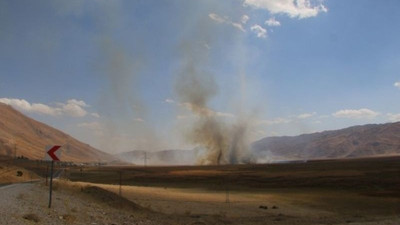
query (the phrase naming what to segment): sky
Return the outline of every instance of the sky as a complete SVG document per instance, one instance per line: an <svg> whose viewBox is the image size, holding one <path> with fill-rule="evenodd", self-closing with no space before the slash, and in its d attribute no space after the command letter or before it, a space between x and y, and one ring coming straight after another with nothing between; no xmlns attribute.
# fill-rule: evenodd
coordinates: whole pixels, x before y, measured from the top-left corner
<svg viewBox="0 0 400 225"><path fill-rule="evenodd" d="M248 130L249 142L270 136L295 135L342 128L357 125L400 121L400 31L397 27L400 22L400 2L396 0L234 0L218 1L206 0L192 1L172 0L164 1L142 0L127 1L111 0L56 0L20 1L0 0L0 102L11 105L26 115L63 131L101 150L112 153L134 150L190 149L196 146L185 138L187 131L196 121L193 106L187 102L180 86L183 82L189 90L194 90L198 84L186 83L185 73L196 72L201 85L212 87L206 95L206 109L226 124L245 118L251 124Z"/></svg>

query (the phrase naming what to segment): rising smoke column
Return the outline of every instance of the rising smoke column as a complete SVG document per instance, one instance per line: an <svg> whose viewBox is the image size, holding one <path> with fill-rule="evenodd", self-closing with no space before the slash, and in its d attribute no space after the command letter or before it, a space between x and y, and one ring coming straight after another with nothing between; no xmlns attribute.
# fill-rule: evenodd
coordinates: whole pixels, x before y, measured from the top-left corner
<svg viewBox="0 0 400 225"><path fill-rule="evenodd" d="M232 124L227 123L215 112L209 108L208 104L210 100L218 94L218 86L215 80L215 76L209 68L210 52L209 46L218 47L218 38L224 38L217 35L219 34L206 18L200 18L198 24L194 25L193 32L181 42L179 48L181 64L179 68L175 87L179 100L188 109L196 116L197 120L192 124L192 128L189 133L186 133L186 139L191 143L206 149L206 154L197 159L199 164L212 164L216 165L223 164L234 164L250 162L250 157L248 157L248 143L247 139L248 125L247 120L239 118Z"/></svg>
<svg viewBox="0 0 400 225"><path fill-rule="evenodd" d="M222 123L218 121L216 117L212 111L208 109L207 104L208 101L217 94L218 88L213 75L209 72L205 70L207 62L208 49L205 47L195 42L183 42L180 47L181 51L182 66L179 70L176 85L176 91L180 99L189 110L199 118L193 125L193 130L185 137L192 143L206 148L207 152L206 156L198 162L202 164L220 164L223 159L225 149L227 148L227 143L226 138L224 135L224 127Z"/></svg>

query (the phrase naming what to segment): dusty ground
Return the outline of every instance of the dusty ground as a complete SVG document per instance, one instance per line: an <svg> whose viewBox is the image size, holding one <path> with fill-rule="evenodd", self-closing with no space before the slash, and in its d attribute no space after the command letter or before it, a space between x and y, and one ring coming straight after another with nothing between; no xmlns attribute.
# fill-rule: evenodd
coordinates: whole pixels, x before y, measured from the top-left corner
<svg viewBox="0 0 400 225"><path fill-rule="evenodd" d="M228 197L226 191L213 191L202 189L193 189L126 186L122 186L121 191L122 196L144 207L169 215L189 215L200 218L206 215L214 215L224 219L224 224L400 224L399 206L399 200L389 198L383 199L358 195L347 191L303 190L294 191L290 190L283 190L243 191L230 191ZM96 184L100 187L119 194L119 185L112 185ZM266 205L267 209L259 208Z"/></svg>
<svg viewBox="0 0 400 225"><path fill-rule="evenodd" d="M159 224L196 224L197 219L189 217L181 217L177 216L173 217L143 209L133 203L120 198L116 195L105 191L95 187L76 185L60 181L55 181L55 189L53 193L53 198L52 207L48 209L48 188L42 183L21 183L0 187L0 209L1 215L0 220L0 224L11 224L15 225L32 224L49 224L53 225L62 224L94 224L116 225L125 224L154 225Z"/></svg>
<svg viewBox="0 0 400 225"><path fill-rule="evenodd" d="M80 181L71 182L57 181L63 183L57 186L54 195L54 204L52 209L47 209L48 192L43 183L17 185L2 187L0 193L0 210L2 217L0 224L34 224L37 217L39 224L212 224L278 224L287 225L291 224L302 225L325 224L338 225L346 224L359 225L400 225L400 158L388 158L386 159L374 159L327 161L285 165L254 165L193 167L95 167L73 168L68 168L62 177ZM39 164L35 163L25 168L34 170L41 175L45 168ZM121 193L123 198L119 198L119 173L122 181Z"/></svg>
<svg viewBox="0 0 400 225"><path fill-rule="evenodd" d="M194 190L167 189L147 187L122 187L122 195L135 201L138 205L120 198L115 194L110 193L89 184L60 181L56 181L53 199L52 208L48 209L48 188L42 183L28 183L16 184L0 187L0 224L108 224L141 224L145 225L158 224L258 224L336 224L371 225L375 224L388 225L400 225L400 216L382 216L366 217L361 213L353 218L345 214L324 209L320 209L309 200L311 196L304 196L300 194L296 197L273 193L268 194L230 193L230 203L224 202L226 196L221 197L221 193L211 193L206 191ZM115 192L119 193L119 187L110 185L98 185ZM262 201L268 210L257 208ZM276 205L278 209L272 209L272 205Z"/></svg>

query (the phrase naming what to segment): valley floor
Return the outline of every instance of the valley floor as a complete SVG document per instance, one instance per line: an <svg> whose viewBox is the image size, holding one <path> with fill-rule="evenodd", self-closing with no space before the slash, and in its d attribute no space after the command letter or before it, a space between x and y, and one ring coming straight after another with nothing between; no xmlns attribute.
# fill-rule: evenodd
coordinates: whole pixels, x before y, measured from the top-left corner
<svg viewBox="0 0 400 225"><path fill-rule="evenodd" d="M332 224L371 225L375 224L388 225L400 225L400 216L394 212L382 212L381 208L387 209L392 207L396 211L396 204L395 200L367 197L360 197L346 192L332 193L300 191L296 193L285 193L285 191L272 191L255 193L237 192L229 193L229 203L226 203L227 197L225 192L217 192L198 189L181 189L154 187L123 186L121 190L122 196L132 201L119 197L119 186L72 182L57 180L54 187L52 208L48 209L48 188L43 182L14 184L0 187L0 224L103 224L107 225L138 224L146 225L159 224L267 224L280 224L284 225L293 224ZM267 205L267 209L259 208Z"/></svg>

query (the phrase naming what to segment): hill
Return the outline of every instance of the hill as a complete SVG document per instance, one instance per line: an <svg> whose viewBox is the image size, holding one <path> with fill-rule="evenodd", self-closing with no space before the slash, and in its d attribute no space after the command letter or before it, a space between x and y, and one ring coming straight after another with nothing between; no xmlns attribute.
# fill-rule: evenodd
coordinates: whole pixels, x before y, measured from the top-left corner
<svg viewBox="0 0 400 225"><path fill-rule="evenodd" d="M252 143L251 148L251 152L258 163L263 163L277 161L319 159L332 159L355 158L389 156L400 155L400 122L395 123L377 124L356 126L338 130L327 131L309 134L304 134L297 136L267 137ZM205 153L199 147L192 150L168 150L146 153L147 161L147 165L196 165L196 157ZM136 150L115 155L115 157L127 162L143 166L144 162L145 151Z"/></svg>
<svg viewBox="0 0 400 225"><path fill-rule="evenodd" d="M351 158L368 157L383 156L400 155L400 122L395 123L379 124L356 126L338 130L321 132L290 137L286 136L282 137L268 137L252 143L252 152L260 161L318 159L341 158Z"/></svg>
<svg viewBox="0 0 400 225"><path fill-rule="evenodd" d="M0 103L0 155L4 155L12 157L17 156L23 156L32 159L43 159L45 146L50 145L58 144L63 146L61 158L62 161L87 162L112 161L116 159L110 155L81 142L66 134L45 124L32 119L24 115L6 104Z"/></svg>

